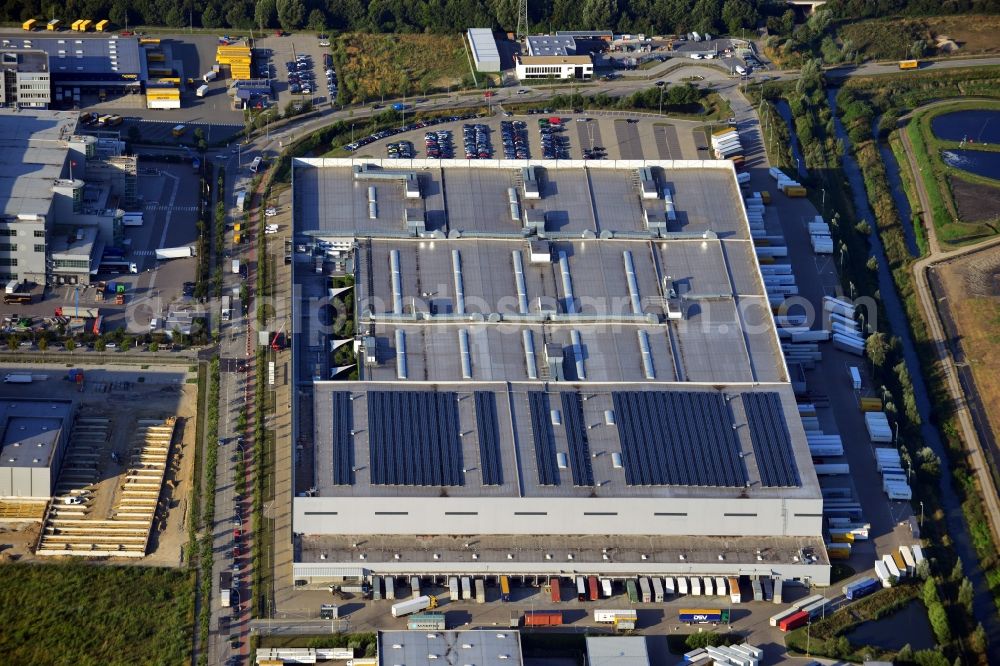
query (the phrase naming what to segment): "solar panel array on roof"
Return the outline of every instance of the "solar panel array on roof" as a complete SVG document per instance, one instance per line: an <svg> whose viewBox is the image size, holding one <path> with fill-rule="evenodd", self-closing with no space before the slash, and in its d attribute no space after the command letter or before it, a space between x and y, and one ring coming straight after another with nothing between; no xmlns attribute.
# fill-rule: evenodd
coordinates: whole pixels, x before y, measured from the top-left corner
<svg viewBox="0 0 1000 666"><path fill-rule="evenodd" d="M630 485L670 485L736 487L745 486L748 477L745 466L739 455L739 446L725 399L720 393L671 391L625 391L612 393L622 452L626 482Z"/></svg>
<svg viewBox="0 0 1000 666"><path fill-rule="evenodd" d="M566 431L569 447L569 455L572 475L576 486L594 486L594 480L581 400L579 393L571 392L561 392L561 398L563 413L563 421Z"/></svg>
<svg viewBox="0 0 1000 666"><path fill-rule="evenodd" d="M557 467L555 445L551 428L548 394L540 391L533 391L528 393L529 408L535 449L539 485L559 485L559 473Z"/></svg>
<svg viewBox="0 0 1000 666"><path fill-rule="evenodd" d="M775 392L746 392L741 394L750 430L751 442L763 485L767 487L787 487L800 486L801 482L795 461L790 436L783 413L779 394Z"/></svg>
<svg viewBox="0 0 1000 666"><path fill-rule="evenodd" d="M352 431L353 425L353 414L351 396L350 391L336 391L332 393L333 459L333 483L339 485L350 485L354 482L353 467L354 456Z"/></svg>
<svg viewBox="0 0 1000 666"><path fill-rule="evenodd" d="M371 484L435 486L457 486L465 484L462 469L457 396L454 392L416 391L368 391L368 396Z"/></svg>
<svg viewBox="0 0 1000 666"><path fill-rule="evenodd" d="M476 417L483 485L502 485L503 479L500 452L500 436L497 415L495 394L490 391L475 391L474 396L476 412Z"/></svg>

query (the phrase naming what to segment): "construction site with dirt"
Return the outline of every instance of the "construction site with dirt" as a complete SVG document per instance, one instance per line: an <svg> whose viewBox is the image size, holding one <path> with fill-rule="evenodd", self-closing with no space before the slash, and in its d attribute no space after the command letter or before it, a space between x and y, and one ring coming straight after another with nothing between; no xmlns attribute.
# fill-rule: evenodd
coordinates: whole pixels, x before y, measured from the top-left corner
<svg viewBox="0 0 1000 666"><path fill-rule="evenodd" d="M0 559L26 561L72 556L175 567L183 563L186 518L193 472L198 388L196 372L184 365L150 370L126 366L64 369L45 365L0 369L5 384L0 385Z"/></svg>

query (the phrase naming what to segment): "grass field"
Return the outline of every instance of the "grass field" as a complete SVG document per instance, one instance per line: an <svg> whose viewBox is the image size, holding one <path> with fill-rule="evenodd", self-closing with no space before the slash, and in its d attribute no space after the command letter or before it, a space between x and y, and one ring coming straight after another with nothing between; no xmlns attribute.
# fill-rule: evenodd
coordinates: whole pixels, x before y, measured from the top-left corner
<svg viewBox="0 0 1000 666"><path fill-rule="evenodd" d="M0 633L0 653L4 664L44 664L48 666L133 666L137 664L182 665L189 662L193 620L193 574L184 571L139 567L123 567L68 563L43 565L9 564L0 565L0 616L4 621Z"/></svg>
<svg viewBox="0 0 1000 666"><path fill-rule="evenodd" d="M959 48L951 53L930 51L930 55L945 56L959 56L1000 52L1000 41L996 37L1000 29L1000 16L947 16L912 19L900 18L870 20L844 24L837 31L837 39L850 40L853 45L866 59L903 59L911 57L911 47L916 40L923 40L932 47L936 44L936 37L946 37L956 42Z"/></svg>
<svg viewBox="0 0 1000 666"><path fill-rule="evenodd" d="M338 38L334 48L334 56L341 81L340 96L347 101L361 103L388 98L418 95L473 85L468 56L462 35L347 33Z"/></svg>
<svg viewBox="0 0 1000 666"><path fill-rule="evenodd" d="M941 105L917 114L904 129L912 143L920 173L919 177L923 179L931 205L931 215L939 240L943 247L956 246L984 239L997 233L996 217L966 201L961 209L956 203L952 183L958 180L986 188L997 189L997 181L952 168L944 163L941 156L941 150L958 147L959 143L937 139L931 129L931 120L936 116L955 111L970 109L1000 109L1000 102L983 100ZM981 197L982 205L989 206L990 197ZM967 216L963 220L962 211Z"/></svg>

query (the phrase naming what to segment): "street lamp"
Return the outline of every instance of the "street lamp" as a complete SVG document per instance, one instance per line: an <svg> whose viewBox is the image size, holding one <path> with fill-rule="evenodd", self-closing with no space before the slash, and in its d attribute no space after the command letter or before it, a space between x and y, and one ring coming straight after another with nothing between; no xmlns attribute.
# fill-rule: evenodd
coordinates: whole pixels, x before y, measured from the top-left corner
<svg viewBox="0 0 1000 666"><path fill-rule="evenodd" d="M924 517L924 505L923 501L919 501L921 513L919 524L922 529L922 525Z"/></svg>

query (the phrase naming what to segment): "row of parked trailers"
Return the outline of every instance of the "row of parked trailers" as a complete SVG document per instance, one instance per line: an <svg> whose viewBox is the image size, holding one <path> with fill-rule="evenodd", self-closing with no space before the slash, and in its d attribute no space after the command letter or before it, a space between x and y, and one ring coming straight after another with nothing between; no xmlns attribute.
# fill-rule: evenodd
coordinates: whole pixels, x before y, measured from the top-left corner
<svg viewBox="0 0 1000 666"><path fill-rule="evenodd" d="M778 627L781 631L786 632L804 625L813 619L824 614L831 601L823 595L813 595L794 603L787 609L772 616L769 620L770 626Z"/></svg>

